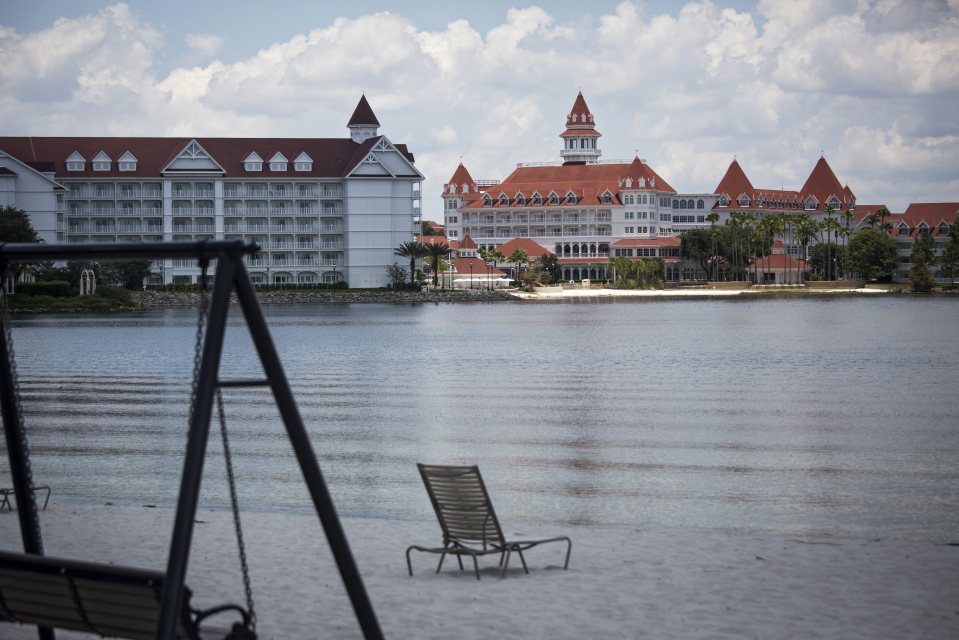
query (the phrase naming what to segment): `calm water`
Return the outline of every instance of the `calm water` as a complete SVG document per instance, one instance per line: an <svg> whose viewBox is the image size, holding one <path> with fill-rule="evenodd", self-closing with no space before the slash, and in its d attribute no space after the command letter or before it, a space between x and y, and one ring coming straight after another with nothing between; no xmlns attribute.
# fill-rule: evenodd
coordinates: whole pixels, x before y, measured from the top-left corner
<svg viewBox="0 0 959 640"><path fill-rule="evenodd" d="M887 297L876 299L626 302L539 304L297 306L267 309L268 320L327 480L342 514L425 519L432 513L414 466L415 461L480 463L503 520L532 523L628 524L638 528L697 527L744 532L959 541L959 338L959 299ZM175 501L185 436L195 317L189 310L121 316L17 318L14 335L37 483L50 484L58 500L173 505ZM306 509L310 505L269 393L263 390L231 390L225 393L242 505L250 509ZM238 310L233 311L224 360L224 376L249 377L260 370ZM212 436L202 495L206 507L229 504L218 439ZM0 481L10 486L5 449Z"/></svg>

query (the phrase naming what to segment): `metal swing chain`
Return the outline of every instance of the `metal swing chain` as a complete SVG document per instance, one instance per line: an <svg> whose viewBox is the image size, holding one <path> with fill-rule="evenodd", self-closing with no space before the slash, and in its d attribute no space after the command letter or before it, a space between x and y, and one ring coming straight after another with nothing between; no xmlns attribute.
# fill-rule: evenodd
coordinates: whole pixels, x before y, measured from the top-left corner
<svg viewBox="0 0 959 640"><path fill-rule="evenodd" d="M21 439L20 443L24 457L24 465L29 486L34 502L32 513L32 524L37 535L36 540L40 554L44 553L42 538L39 534L40 530L39 515L35 502L34 486L31 461L22 407L20 385L16 365L16 361L9 308L8 289L8 280L12 280L12 275L8 272L7 265L3 264L0 268L0 314L0 321L3 325L7 346L7 355L13 391L13 397ZM30 508L25 505L17 508Z"/></svg>
<svg viewBox="0 0 959 640"><path fill-rule="evenodd" d="M250 629L255 635L256 627L256 617L253 600L252 589L239 511L239 507L225 415L222 391L218 385L216 392L216 405L218 414L229 488L234 525L237 541L247 607L250 623ZM201 269L200 306L196 336L193 385L191 396L191 416L195 406L202 352L205 322L209 311L209 299L207 281L207 275L209 260L204 258L198 262Z"/></svg>

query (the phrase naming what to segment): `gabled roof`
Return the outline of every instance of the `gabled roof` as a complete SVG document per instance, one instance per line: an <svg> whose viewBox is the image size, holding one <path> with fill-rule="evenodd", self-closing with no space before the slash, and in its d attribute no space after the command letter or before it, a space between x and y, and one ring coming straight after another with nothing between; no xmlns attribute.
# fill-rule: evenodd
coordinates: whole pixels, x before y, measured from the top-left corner
<svg viewBox="0 0 959 640"><path fill-rule="evenodd" d="M462 239L460 243L459 248L466 249L478 249L478 245L472 239L470 235L466 234Z"/></svg>
<svg viewBox="0 0 959 640"><path fill-rule="evenodd" d="M348 123L348 127L361 126L372 126L379 127L380 124L364 95L362 95Z"/></svg>
<svg viewBox="0 0 959 640"><path fill-rule="evenodd" d="M889 234L897 238L918 236L920 232L920 224L924 223L929 229L931 235L935 237L939 236L939 226L941 222L951 226L957 224L957 217L959 217L959 202L946 202L942 203L911 203L903 214L891 214L885 221L893 226ZM898 230L903 224L911 230L908 236L900 235Z"/></svg>
<svg viewBox="0 0 959 640"><path fill-rule="evenodd" d="M544 248L536 242L528 238L514 238L500 246L499 249L507 258L515 251L519 249L525 251L530 258L539 258L545 255L551 255L550 251Z"/></svg>
<svg viewBox="0 0 959 640"><path fill-rule="evenodd" d="M466 257L452 259L452 265L455 272L461 278L465 275L468 277L471 273L474 279L486 278L487 274L491 277L497 277L506 276L505 272L495 267L488 267L486 262L477 257Z"/></svg>
<svg viewBox="0 0 959 640"><path fill-rule="evenodd" d="M451 243L447 237L443 236L426 236L420 235L415 237L419 242L425 246L445 244L450 245Z"/></svg>

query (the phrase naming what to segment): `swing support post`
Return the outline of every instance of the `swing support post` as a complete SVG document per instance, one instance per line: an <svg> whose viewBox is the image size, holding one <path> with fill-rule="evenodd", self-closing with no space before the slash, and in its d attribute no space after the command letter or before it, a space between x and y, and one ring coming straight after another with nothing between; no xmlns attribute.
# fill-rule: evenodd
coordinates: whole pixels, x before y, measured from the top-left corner
<svg viewBox="0 0 959 640"><path fill-rule="evenodd" d="M192 258L202 261L217 259L217 267L190 422L179 495L165 578L161 595L159 626L156 637L162 640L173 640L177 630L177 616L181 607L214 399L219 383L219 369L227 323L231 291L235 291L251 336L295 454L360 626L366 640L381 640L383 635L314 452L264 317L242 261L242 255L256 253L260 248L237 241L211 241L193 242L98 244L22 244L0 243L0 268L10 262L64 260ZM17 402L17 393L7 332L9 319L4 318L0 327L0 401L25 553L43 554L42 541L30 476L30 463ZM39 628L40 640L53 639L52 629Z"/></svg>

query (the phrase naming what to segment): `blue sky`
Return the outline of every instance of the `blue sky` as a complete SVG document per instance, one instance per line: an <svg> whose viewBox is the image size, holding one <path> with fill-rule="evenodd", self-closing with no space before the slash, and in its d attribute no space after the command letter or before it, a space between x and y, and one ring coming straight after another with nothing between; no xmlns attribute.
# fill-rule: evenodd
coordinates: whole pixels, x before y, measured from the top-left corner
<svg viewBox="0 0 959 640"><path fill-rule="evenodd" d="M799 189L821 152L862 203L884 203L899 211L912 201L959 201L959 0L839 0L514 2L506 1L425 3L358 0L348 3L306 2L138 2L1 0L0 19L0 135L212 135L338 137L346 134L345 124L361 92L365 92L389 139L408 144L426 176L424 214L441 218L439 192L461 158L476 179L504 178L518 162L558 160L565 116L581 88L596 118L604 159L642 157L680 191L712 191L735 155L756 187Z"/></svg>

